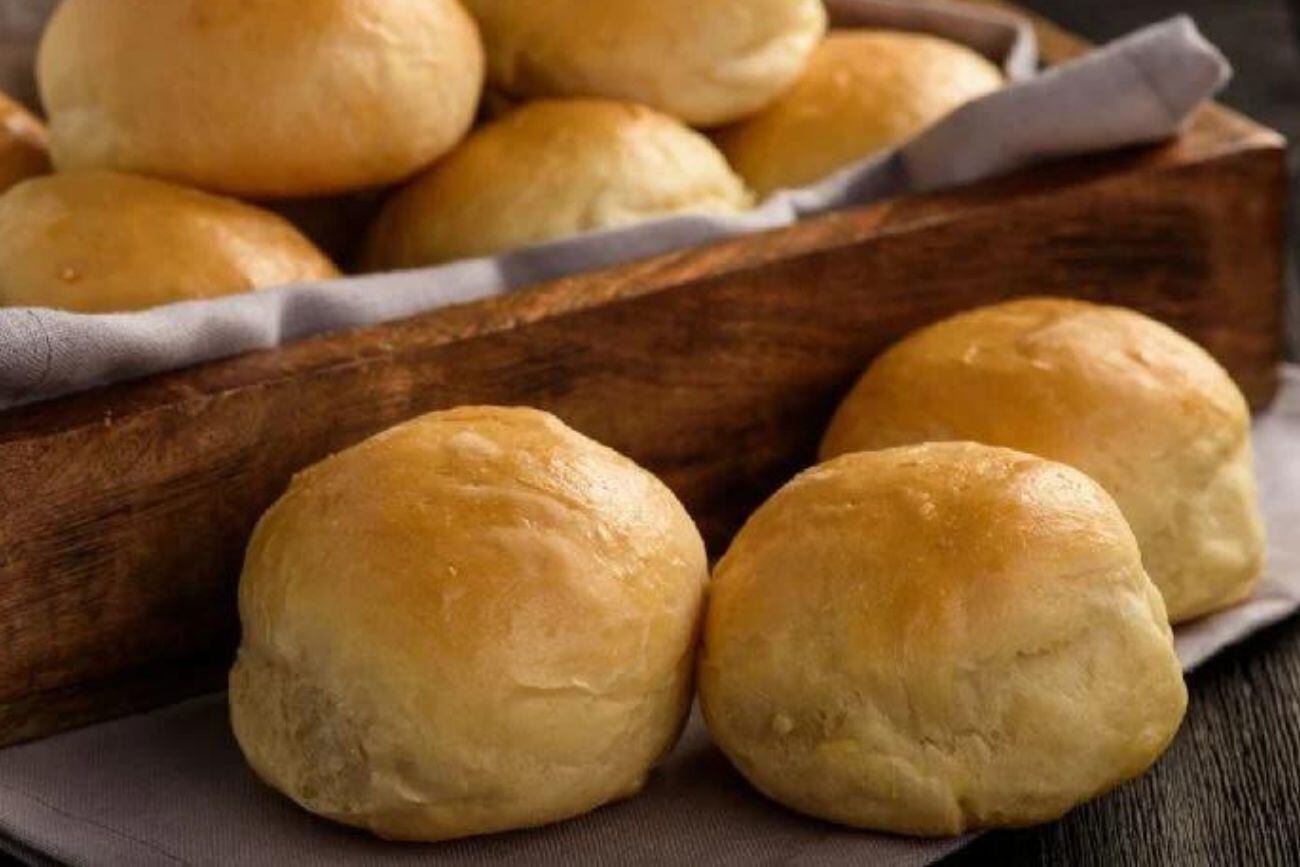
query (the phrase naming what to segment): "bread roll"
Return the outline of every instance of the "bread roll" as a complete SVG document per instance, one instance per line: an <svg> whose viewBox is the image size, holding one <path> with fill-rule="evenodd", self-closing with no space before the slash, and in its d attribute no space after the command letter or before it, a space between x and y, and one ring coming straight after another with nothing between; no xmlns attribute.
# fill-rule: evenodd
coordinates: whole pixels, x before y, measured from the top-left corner
<svg viewBox="0 0 1300 867"><path fill-rule="evenodd" d="M732 121L761 109L796 79L826 27L826 14L820 0L547 0L539 3L514 0L467 0L466 5L479 21L487 51L489 81L506 92L523 97L606 97L643 103L697 126L712 126Z"/></svg>
<svg viewBox="0 0 1300 867"><path fill-rule="evenodd" d="M1248 405L1226 372L1203 350L1169 328L1130 310L1059 299L1032 299L1004 303L957 316L910 336L875 361L840 407L822 445L822 457L930 440L974 440L1023 450L1072 465L1094 478L1115 498L1137 536L1146 568L1161 591L1172 621L1183 621L1232 604L1249 594L1261 570L1264 545L1253 474Z"/></svg>
<svg viewBox="0 0 1300 867"><path fill-rule="evenodd" d="M0 92L0 193L4 192L22 180L48 172L50 167L47 149L47 134L43 125L29 112L19 104Z"/></svg>
<svg viewBox="0 0 1300 867"><path fill-rule="evenodd" d="M1001 87L1004 78L997 67L969 48L934 36L888 31L837 31L828 36L815 51L805 72L795 85L757 115L719 133L717 141L739 174L761 195L814 183L842 168L905 142L961 105Z"/></svg>
<svg viewBox="0 0 1300 867"><path fill-rule="evenodd" d="M619 227L658 217L691 213L734 213L749 205L748 193L713 145L705 138L665 115L639 105L598 100L530 102L475 132L462 146L395 196L371 231L366 261L375 270L415 267L498 252L596 230Z"/></svg>
<svg viewBox="0 0 1300 867"><path fill-rule="evenodd" d="M0 306L36 306L91 313L134 310L172 302L225 295L296 282L327 279L338 275L336 269L312 244L281 218L247 204L155 180L106 171L49 175L25 181L0 197Z"/></svg>
<svg viewBox="0 0 1300 867"><path fill-rule="evenodd" d="M1025 454L966 443L947 443L848 455L809 470L782 489L750 518L714 572L699 674L701 706L712 737L756 788L795 810L852 826L919 835L955 835L973 828L1029 824L1056 818L1072 807L1146 770L1169 744L1185 712L1186 693L1160 596L1143 570L1134 537L1114 503L1099 486L1076 470Z"/></svg>
<svg viewBox="0 0 1300 867"><path fill-rule="evenodd" d="M38 55L38 83L50 119L53 158L59 169L111 168L158 176L223 193L258 198L323 195L390 183L411 175L450 149L465 133L473 119L483 77L482 50L474 24L457 0L258 0L254 2L212 2L208 0L64 0L47 28Z"/></svg>
<svg viewBox="0 0 1300 867"><path fill-rule="evenodd" d="M704 546L688 515L667 488L648 472L538 410L479 407L433 413L399 426L300 473L282 498L262 517L250 544L238 591L244 639L230 680L234 734L255 772L310 811L397 840L438 840L542 824L577 815L639 790L650 768L676 741L690 704L693 656L707 574Z"/></svg>

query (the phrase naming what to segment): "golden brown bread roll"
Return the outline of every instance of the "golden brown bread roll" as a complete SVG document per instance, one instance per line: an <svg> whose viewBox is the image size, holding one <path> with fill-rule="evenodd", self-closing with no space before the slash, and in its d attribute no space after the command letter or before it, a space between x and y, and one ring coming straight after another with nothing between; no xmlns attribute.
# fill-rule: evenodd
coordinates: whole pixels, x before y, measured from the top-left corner
<svg viewBox="0 0 1300 867"><path fill-rule="evenodd" d="M396 839L437 840L536 825L571 817L639 791L650 767L675 743L690 705L693 656L708 569L703 544L691 520L670 491L649 472L537 410L478 407L433 413L389 430L298 474L286 494L263 516L250 543L239 590L243 640L229 684L233 730L252 767L264 780L315 813Z"/></svg>
<svg viewBox="0 0 1300 867"><path fill-rule="evenodd" d="M117 312L337 276L336 268L290 224L270 213L236 201L156 180L109 172L75 172L28 179L0 197L0 306L38 306L82 312Z"/></svg>
<svg viewBox="0 0 1300 867"><path fill-rule="evenodd" d="M905 142L961 105L1001 87L1004 78L997 67L967 47L934 36L888 31L834 31L820 44L799 81L760 113L720 132L716 140L738 172L760 195L811 184L850 164Z"/></svg>
<svg viewBox="0 0 1300 867"><path fill-rule="evenodd" d="M711 735L744 775L765 794L801 812L854 826L919 835L951 835L973 828L1043 822L1147 769L1172 740L1185 711L1186 693L1160 595L1143 570L1133 535L1111 498L1081 472L1025 454L967 443L945 443L846 455L801 474L753 514L713 573L699 673L700 699Z"/></svg>
<svg viewBox="0 0 1300 867"><path fill-rule="evenodd" d="M367 266L376 270L414 267L489 254L591 231L624 226L658 217L691 213L733 213L749 206L748 192L709 140L665 115L640 105L602 100L564 100L527 103L473 133L458 149L393 197L374 226L368 244Z"/></svg>
<svg viewBox="0 0 1300 867"><path fill-rule="evenodd" d="M479 21L487 51L489 81L506 92L525 97L605 97L643 103L697 126L712 126L735 120L760 109L795 80L827 25L822 0L547 0L541 3L512 0L467 0L466 5Z"/></svg>
<svg viewBox="0 0 1300 867"><path fill-rule="evenodd" d="M57 10L44 35L38 57L38 82L51 127L53 159L59 169L111 168L158 176L224 193L259 198L323 195L390 183L415 173L451 148L469 128L483 82L483 57L475 25L456 0L263 0L235 3L200 0L66 0Z"/></svg>
<svg viewBox="0 0 1300 867"><path fill-rule="evenodd" d="M995 305L953 317L908 337L875 361L841 405L822 444L822 457L931 440L973 440L1019 449L1070 464L1096 479L1116 500L1136 534L1146 568L1161 591L1174 623L1230 605L1248 595L1261 570L1264 545L1253 471L1248 406L1230 377L1205 351L1172 330L1131 310L1060 299L1029 299Z"/></svg>
<svg viewBox="0 0 1300 867"><path fill-rule="evenodd" d="M0 193L4 192L22 180L48 172L50 167L47 149L47 133L41 122L22 106L4 94L0 92Z"/></svg>

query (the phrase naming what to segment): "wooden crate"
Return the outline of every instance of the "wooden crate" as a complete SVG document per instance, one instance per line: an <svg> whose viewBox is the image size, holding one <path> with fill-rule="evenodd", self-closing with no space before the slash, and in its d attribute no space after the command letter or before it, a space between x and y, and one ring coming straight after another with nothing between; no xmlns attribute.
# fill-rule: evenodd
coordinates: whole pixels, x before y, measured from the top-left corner
<svg viewBox="0 0 1300 867"><path fill-rule="evenodd" d="M1271 397L1281 345L1285 163L1281 137L1219 106L1204 109L1181 140L1163 146L1051 165L952 192L904 198L808 221L800 225L554 282L499 299L443 310L401 322L325 337L0 414L0 743L13 742L220 686L236 634L234 588L248 531L296 470L391 424L430 410L466 403L527 404L545 408L660 474L691 509L716 554L760 499L809 462L829 411L869 360L900 335L954 311L1021 294L1059 294L1127 304L1168 322L1202 343L1225 364L1258 408ZM1041 33L1045 56L1059 61L1081 45L1046 24Z"/></svg>

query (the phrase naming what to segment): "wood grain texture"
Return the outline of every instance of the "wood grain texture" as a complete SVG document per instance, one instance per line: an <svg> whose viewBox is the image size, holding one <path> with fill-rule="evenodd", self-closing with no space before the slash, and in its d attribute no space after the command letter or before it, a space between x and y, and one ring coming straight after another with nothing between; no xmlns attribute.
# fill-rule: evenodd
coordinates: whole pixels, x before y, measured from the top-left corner
<svg viewBox="0 0 1300 867"><path fill-rule="evenodd" d="M217 686L221 667L193 661L225 659L235 635L234 586L248 532L295 471L380 429L423 412L465 403L529 404L545 408L660 474L692 510L715 554L760 499L808 462L832 405L871 358L904 333L960 309L1023 294L1061 294L1130 304L1182 329L1220 358L1258 406L1271 396L1280 337L1283 158L1279 137L1231 113L1212 106L1172 145L1048 166L959 191L902 199L820 218L787 229L669 255L383 326L330 336L4 413L0 427L0 744Z"/></svg>

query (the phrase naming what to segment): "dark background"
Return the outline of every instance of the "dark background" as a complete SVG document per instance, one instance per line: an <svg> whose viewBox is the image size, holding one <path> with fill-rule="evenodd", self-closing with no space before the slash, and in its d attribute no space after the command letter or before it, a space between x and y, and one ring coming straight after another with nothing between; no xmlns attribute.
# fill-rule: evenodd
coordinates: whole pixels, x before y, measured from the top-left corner
<svg viewBox="0 0 1300 867"><path fill-rule="evenodd" d="M990 834L948 860L947 864L1155 865L1300 865L1300 620L1293 618L1209 663L1190 678L1191 702L1186 723L1173 747L1150 774L1052 824L1036 829ZM1187 11L1232 61L1237 74L1221 100L1295 140L1300 139L1300 59L1292 10L1286 0L1020 0L1026 6L1095 41L1104 41L1161 18ZM1290 324L1292 358L1300 357L1300 315L1293 263ZM1291 163L1295 176L1296 150L1292 146ZM1292 179L1292 203L1299 188Z"/></svg>

